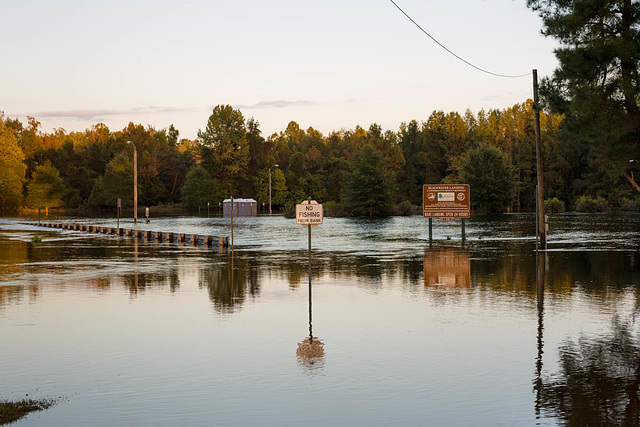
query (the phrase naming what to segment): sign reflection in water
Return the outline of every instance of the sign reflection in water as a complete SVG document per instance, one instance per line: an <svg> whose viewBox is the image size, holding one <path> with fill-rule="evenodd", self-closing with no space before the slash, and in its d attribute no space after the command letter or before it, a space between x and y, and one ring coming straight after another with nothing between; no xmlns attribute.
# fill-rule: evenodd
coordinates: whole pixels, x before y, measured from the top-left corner
<svg viewBox="0 0 640 427"><path fill-rule="evenodd" d="M446 247L441 247L435 249L425 248L423 265L425 286L440 286L448 288L469 288L471 285L471 266L470 257L468 251L463 249Z"/></svg>
<svg viewBox="0 0 640 427"><path fill-rule="evenodd" d="M324 357L325 353L324 346L324 342L317 337L313 337L312 322L312 303L311 280L311 275L309 278L309 298L308 302L309 318L309 337L298 343L296 353L298 359L298 363L312 372L324 367Z"/></svg>

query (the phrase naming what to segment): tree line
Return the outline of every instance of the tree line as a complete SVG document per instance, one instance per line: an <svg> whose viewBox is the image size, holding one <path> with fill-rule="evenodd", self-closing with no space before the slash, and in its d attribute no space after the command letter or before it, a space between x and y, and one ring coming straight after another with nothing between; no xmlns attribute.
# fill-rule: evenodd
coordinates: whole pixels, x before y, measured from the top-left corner
<svg viewBox="0 0 640 427"><path fill-rule="evenodd" d="M335 215L376 216L409 213L422 203L422 184L467 183L471 185L471 198L473 206L491 211L531 209L535 204L536 163L533 105L531 100L503 110L482 110L478 114L435 111L424 121L413 120L401 124L398 131L384 130L378 125L330 132L327 136L311 127L305 130L293 121L283 130L264 138L256 119L246 119L240 111L228 105L217 105L195 140L181 139L173 125L162 130L131 123L121 131L112 131L101 122L82 132L66 132L61 128L47 134L36 119L29 117L26 123L0 115L0 205L6 208L33 207L103 209L113 208L120 197L125 208L133 204L133 148L129 141L137 148L139 204L143 206L165 205L192 208L215 206L229 196L251 198L268 205L270 173L272 201L277 208L288 209L310 196L325 205ZM612 174L608 164L604 163L576 138L566 138L561 129L563 115L543 112L541 116L546 199L555 199L573 209L581 199L602 200L607 208L638 209L638 200L632 187L625 183L624 173Z"/></svg>

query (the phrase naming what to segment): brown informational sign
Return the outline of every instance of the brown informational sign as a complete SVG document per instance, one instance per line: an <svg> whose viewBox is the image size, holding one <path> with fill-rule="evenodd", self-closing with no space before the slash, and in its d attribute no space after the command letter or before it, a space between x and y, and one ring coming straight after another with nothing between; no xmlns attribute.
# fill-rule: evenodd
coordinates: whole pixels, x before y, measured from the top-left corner
<svg viewBox="0 0 640 427"><path fill-rule="evenodd" d="M438 218L446 220L457 218L470 218L470 193L468 184L457 184L453 185L445 184L439 184L437 185L423 185L423 216L426 218Z"/></svg>

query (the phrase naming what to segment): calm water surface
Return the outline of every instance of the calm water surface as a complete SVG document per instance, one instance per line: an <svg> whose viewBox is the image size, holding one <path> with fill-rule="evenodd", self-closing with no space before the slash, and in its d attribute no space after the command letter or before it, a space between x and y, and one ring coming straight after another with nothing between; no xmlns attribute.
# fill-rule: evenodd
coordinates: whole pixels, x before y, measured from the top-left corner
<svg viewBox="0 0 640 427"><path fill-rule="evenodd" d="M461 245L459 223L434 222L434 242L428 243L427 221L417 216L373 221L329 218L312 232L312 301L309 297L307 230L280 216L236 220L233 253L176 244L137 242L129 238L39 228L21 224L22 218L0 218L0 399L63 397L56 406L18 421L17 426L215 426L436 425L450 426L615 425L640 423L640 328L640 217L636 214L552 215L549 250L536 257L532 214L517 214L492 217L476 216L467 222L468 241ZM140 229L220 235L230 235L228 218L155 218ZM115 219L57 217L47 221L115 226ZM310 328L321 344L308 345ZM42 243L31 243L34 235L41 236ZM132 227L131 220L122 220L122 227Z"/></svg>

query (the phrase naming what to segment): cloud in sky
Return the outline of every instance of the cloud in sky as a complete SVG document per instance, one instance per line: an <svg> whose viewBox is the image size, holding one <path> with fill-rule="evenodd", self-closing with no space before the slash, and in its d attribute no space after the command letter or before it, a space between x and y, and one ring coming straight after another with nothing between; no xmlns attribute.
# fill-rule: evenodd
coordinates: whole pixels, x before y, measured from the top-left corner
<svg viewBox="0 0 640 427"><path fill-rule="evenodd" d="M193 110L191 109L171 107L147 106L149 107L139 107L123 110L89 109L59 110L37 112L33 114L35 117L42 118L67 118L83 120L90 120L102 117L127 115L136 114L154 114L171 113L188 112Z"/></svg>
<svg viewBox="0 0 640 427"><path fill-rule="evenodd" d="M241 105L237 105L236 108L241 109L258 109L279 108L294 107L298 106L303 107L318 105L319 103L315 101L303 100L290 101L284 100L263 100L265 101L260 101L254 104Z"/></svg>

